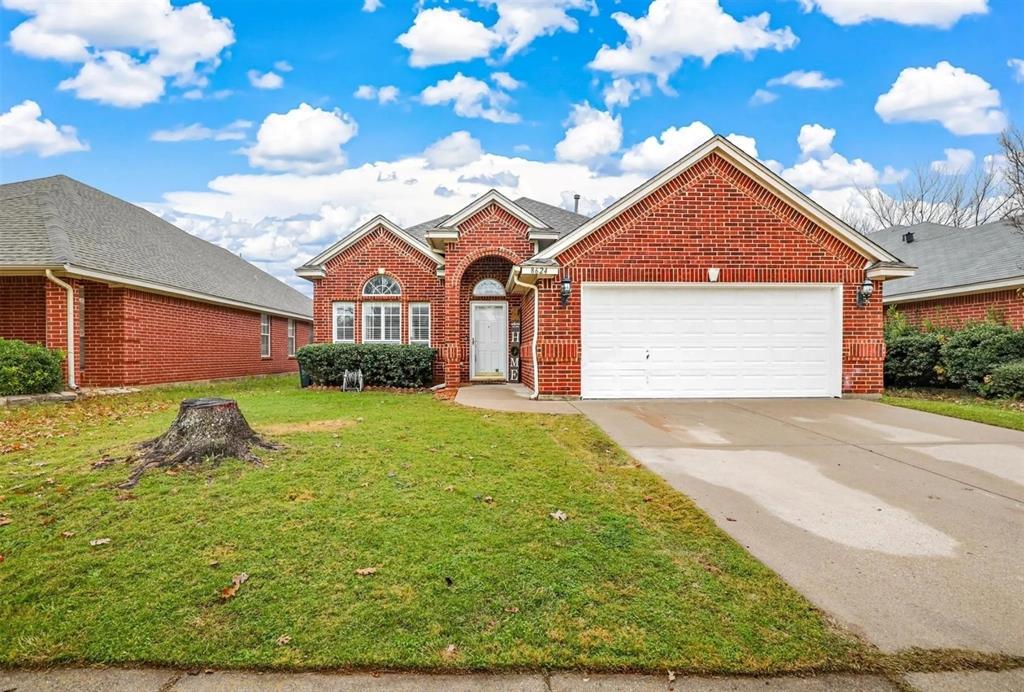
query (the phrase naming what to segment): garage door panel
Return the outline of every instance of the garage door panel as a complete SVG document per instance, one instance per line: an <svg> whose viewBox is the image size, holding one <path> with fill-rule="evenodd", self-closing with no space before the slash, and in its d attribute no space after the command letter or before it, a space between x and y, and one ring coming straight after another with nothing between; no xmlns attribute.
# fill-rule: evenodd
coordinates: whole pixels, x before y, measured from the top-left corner
<svg viewBox="0 0 1024 692"><path fill-rule="evenodd" d="M582 290L582 390L584 397L601 398L640 397L721 397L838 396L841 365L841 317L836 286L693 287L640 284L611 286L584 284Z"/></svg>

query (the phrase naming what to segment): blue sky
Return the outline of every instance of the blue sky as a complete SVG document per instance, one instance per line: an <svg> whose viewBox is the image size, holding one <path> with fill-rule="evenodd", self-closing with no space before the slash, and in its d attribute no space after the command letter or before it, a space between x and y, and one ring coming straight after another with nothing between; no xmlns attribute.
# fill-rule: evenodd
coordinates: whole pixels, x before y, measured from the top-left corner
<svg viewBox="0 0 1024 692"><path fill-rule="evenodd" d="M4 41L0 54L0 177L4 182L63 173L154 210L187 230L238 252L299 287L290 270L363 219L380 210L404 225L458 208L491 186L563 205L579 191L592 212L698 144L709 131L732 135L790 180L838 212L856 204L855 186L888 188L910 169L945 160L948 171L978 164L997 151L996 133L1024 113L1023 3L1018 0L760 0L657 0L650 2L495 0L417 4L352 0L290 2L205 0L188 7L176 0L73 1L0 0ZM611 85L633 92L629 101L608 96Z"/></svg>

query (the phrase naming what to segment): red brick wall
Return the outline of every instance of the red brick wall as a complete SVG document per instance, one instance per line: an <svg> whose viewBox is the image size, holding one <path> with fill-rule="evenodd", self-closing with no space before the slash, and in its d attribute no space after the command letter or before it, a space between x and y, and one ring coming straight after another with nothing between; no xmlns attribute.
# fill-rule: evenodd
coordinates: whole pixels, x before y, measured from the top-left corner
<svg viewBox="0 0 1024 692"><path fill-rule="evenodd" d="M355 342L362 343L362 303L396 300L402 304L402 342L409 343L409 303L428 302L431 306L431 345L438 349L445 333L444 328L445 313L443 305L444 290L442 280L436 276L436 264L429 258L382 228L372 232L325 264L325 278L314 280L314 304L315 342L330 343L333 337L333 302L350 302L355 304ZM400 283L402 294L397 300L381 296L363 298L362 293L364 284L371 278L377 275L380 268ZM435 362L435 380L440 381L443 377L443 363L439 357Z"/></svg>
<svg viewBox="0 0 1024 692"><path fill-rule="evenodd" d="M0 278L0 338L9 339L16 339L32 343L42 344L46 343L46 278L38 276L10 276Z"/></svg>
<svg viewBox="0 0 1024 692"><path fill-rule="evenodd" d="M883 308L878 298L862 309L855 305L855 294L864 277L864 258L715 154L702 161L558 257L564 273L570 274L575 290L567 308L558 305L558 280L546 280L541 286L539 353L541 393L578 396L580 389L580 284L590 281L705 282L709 267L721 268L720 282L844 283L843 367L842 390L849 393L881 392L884 349L882 334Z"/></svg>
<svg viewBox="0 0 1024 692"><path fill-rule="evenodd" d="M1015 289L923 301L895 304L896 308L907 316L908 320L917 325L927 322L940 326L958 327L968 322L977 322L986 320L991 316L1015 327L1024 326L1024 293Z"/></svg>

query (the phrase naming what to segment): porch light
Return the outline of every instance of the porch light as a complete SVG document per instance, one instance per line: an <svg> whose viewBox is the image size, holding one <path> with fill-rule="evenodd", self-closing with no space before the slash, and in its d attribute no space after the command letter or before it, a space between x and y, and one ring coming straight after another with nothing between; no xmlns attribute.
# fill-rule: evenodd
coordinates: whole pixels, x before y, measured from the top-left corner
<svg viewBox="0 0 1024 692"><path fill-rule="evenodd" d="M859 307L864 307L869 302L874 290L873 282L870 279L866 278L859 288L856 295L856 302Z"/></svg>
<svg viewBox="0 0 1024 692"><path fill-rule="evenodd" d="M560 281L560 298L561 306L565 307L568 303L572 291L571 278L569 275L563 275Z"/></svg>

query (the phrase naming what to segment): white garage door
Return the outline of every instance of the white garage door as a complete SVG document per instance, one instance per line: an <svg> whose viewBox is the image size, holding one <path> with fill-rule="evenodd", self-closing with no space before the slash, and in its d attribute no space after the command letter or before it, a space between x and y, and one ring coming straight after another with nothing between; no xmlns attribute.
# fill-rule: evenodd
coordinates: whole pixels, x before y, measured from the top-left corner
<svg viewBox="0 0 1024 692"><path fill-rule="evenodd" d="M837 286L730 285L584 284L581 291L582 325L582 396L586 398L676 398L840 396L841 388L841 289Z"/></svg>

